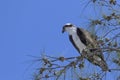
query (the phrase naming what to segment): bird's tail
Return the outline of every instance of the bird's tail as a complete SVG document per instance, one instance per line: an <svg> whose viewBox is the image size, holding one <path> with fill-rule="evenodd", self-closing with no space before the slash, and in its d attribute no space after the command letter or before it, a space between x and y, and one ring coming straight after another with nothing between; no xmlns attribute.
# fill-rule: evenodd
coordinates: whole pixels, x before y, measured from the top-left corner
<svg viewBox="0 0 120 80"><path fill-rule="evenodd" d="M93 56L94 63L100 67L103 71L110 71L106 62L104 59L104 54L103 56L102 52L96 52Z"/></svg>
<svg viewBox="0 0 120 80"><path fill-rule="evenodd" d="M109 71L110 73L110 69L109 69L107 64L105 60L100 60L102 61L98 61L97 65L100 67L102 67L100 68L104 71Z"/></svg>
<svg viewBox="0 0 120 80"><path fill-rule="evenodd" d="M90 52L85 55L87 55L86 59L89 59L87 60L98 66L104 71L110 71L106 62L104 59L104 56L101 51L99 52L94 51L90 51ZM90 55L90 53L91 53L91 54Z"/></svg>

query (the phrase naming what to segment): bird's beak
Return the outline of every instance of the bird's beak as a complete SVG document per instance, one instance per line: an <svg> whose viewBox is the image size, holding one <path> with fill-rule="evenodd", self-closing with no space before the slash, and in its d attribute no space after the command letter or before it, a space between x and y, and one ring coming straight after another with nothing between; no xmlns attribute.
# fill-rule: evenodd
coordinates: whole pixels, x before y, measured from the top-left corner
<svg viewBox="0 0 120 80"><path fill-rule="evenodd" d="M62 32L63 34L65 31L65 27L63 25Z"/></svg>
<svg viewBox="0 0 120 80"><path fill-rule="evenodd" d="M62 32L63 33L66 31L63 29Z"/></svg>

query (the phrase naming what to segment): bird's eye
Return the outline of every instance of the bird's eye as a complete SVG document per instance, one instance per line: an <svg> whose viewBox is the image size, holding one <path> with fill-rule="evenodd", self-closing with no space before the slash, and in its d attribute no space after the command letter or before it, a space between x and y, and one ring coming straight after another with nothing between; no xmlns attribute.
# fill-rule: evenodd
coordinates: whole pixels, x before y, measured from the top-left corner
<svg viewBox="0 0 120 80"><path fill-rule="evenodd" d="M63 26L65 27L72 27L72 24L68 25Z"/></svg>

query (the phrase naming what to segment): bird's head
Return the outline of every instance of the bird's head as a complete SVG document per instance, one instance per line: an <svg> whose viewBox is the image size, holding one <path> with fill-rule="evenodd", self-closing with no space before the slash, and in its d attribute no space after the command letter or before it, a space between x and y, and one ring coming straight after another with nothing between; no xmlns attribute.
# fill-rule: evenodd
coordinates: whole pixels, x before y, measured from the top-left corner
<svg viewBox="0 0 120 80"><path fill-rule="evenodd" d="M63 26L62 33L67 32L70 34L71 34L76 31L77 28L75 27L76 26L70 23L67 23Z"/></svg>

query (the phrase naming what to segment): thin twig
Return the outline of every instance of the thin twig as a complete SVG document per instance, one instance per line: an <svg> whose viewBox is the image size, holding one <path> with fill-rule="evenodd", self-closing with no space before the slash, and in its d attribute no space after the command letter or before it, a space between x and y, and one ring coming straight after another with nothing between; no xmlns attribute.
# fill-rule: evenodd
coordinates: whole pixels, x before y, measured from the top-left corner
<svg viewBox="0 0 120 80"><path fill-rule="evenodd" d="M120 29L120 27L119 27L112 29L106 33L103 37L103 38L107 36L107 35L113 31L118 30L116 29Z"/></svg>

